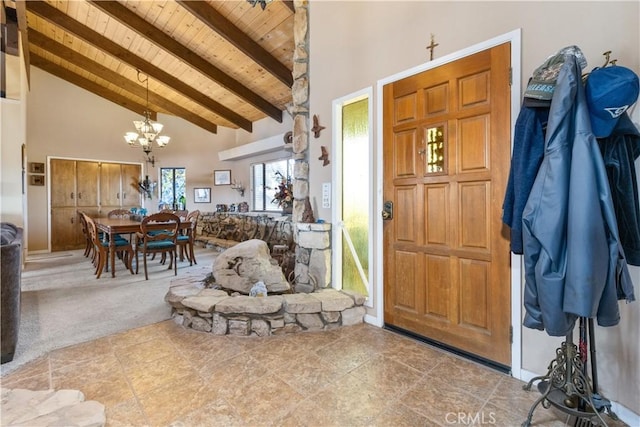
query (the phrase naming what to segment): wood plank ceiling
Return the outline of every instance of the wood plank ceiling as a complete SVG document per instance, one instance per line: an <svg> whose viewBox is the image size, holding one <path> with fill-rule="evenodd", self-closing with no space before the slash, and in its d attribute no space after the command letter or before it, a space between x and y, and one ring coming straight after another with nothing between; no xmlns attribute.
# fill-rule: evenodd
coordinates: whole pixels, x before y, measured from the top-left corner
<svg viewBox="0 0 640 427"><path fill-rule="evenodd" d="M19 24L22 12L26 17L30 64L142 115L147 108L146 84L149 88L148 103L153 119L157 112L178 116L214 134L219 126L252 131L252 122L268 117L281 123L283 112L291 101L294 11L291 1L273 1L263 10L243 0L141 0L106 1L102 0L17 0L16 5Z"/></svg>

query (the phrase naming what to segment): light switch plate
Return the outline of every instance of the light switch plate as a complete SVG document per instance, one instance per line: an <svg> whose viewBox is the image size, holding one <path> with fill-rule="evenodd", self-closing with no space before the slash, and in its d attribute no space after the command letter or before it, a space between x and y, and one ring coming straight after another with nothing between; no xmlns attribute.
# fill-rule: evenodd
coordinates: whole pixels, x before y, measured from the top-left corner
<svg viewBox="0 0 640 427"><path fill-rule="evenodd" d="M330 208L331 206L331 184L332 183L328 182L322 184L322 207L325 208Z"/></svg>

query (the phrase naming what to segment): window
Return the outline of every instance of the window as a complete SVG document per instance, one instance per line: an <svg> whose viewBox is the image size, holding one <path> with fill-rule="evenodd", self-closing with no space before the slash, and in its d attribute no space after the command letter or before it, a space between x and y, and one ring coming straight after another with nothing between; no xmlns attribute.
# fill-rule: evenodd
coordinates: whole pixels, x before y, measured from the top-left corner
<svg viewBox="0 0 640 427"><path fill-rule="evenodd" d="M352 290L369 297L365 305L372 307L373 302L371 290L371 263L373 251L373 207L372 203L373 173L371 125L372 121L372 112L370 106L371 90L367 90L334 101L334 122L338 128L336 140L333 150L335 167L334 174L335 201L334 212L335 219L333 256L334 278L338 287L347 290Z"/></svg>
<svg viewBox="0 0 640 427"><path fill-rule="evenodd" d="M282 209L273 199L279 185L283 179L291 178L293 174L294 159L280 159L262 163L256 163L251 165L251 182L253 209L255 211L281 211Z"/></svg>
<svg viewBox="0 0 640 427"><path fill-rule="evenodd" d="M160 168L160 193L159 210L164 209L170 209L177 210L186 208L186 168Z"/></svg>

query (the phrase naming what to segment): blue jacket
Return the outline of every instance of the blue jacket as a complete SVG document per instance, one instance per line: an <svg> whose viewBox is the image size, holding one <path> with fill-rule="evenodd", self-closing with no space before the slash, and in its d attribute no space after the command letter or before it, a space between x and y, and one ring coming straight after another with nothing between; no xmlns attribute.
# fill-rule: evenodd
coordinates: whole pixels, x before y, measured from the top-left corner
<svg viewBox="0 0 640 427"><path fill-rule="evenodd" d="M531 108L523 105L516 121L514 135L514 144L511 165L503 207L503 222L510 227L510 247L512 252L516 254L523 254L522 231L522 213L543 158L545 139L545 134L549 112L549 107L541 107Z"/></svg>
<svg viewBox="0 0 640 427"><path fill-rule="evenodd" d="M618 299L634 300L633 287L622 248L619 241L616 220L605 168L596 139L592 132L581 76L581 70L574 56L568 54L559 74L551 105L545 143L544 157L523 212L523 236L525 271L525 285L524 304L526 311L524 322L526 327L544 330L551 336L564 336L572 331L577 317L596 318L600 326L613 326L619 323Z"/></svg>
<svg viewBox="0 0 640 427"><path fill-rule="evenodd" d="M624 113L619 119L615 128L610 136L598 140L606 168L618 225L619 236L629 265L640 266L640 199L638 191L635 161L640 155L640 132L629 118L628 114Z"/></svg>

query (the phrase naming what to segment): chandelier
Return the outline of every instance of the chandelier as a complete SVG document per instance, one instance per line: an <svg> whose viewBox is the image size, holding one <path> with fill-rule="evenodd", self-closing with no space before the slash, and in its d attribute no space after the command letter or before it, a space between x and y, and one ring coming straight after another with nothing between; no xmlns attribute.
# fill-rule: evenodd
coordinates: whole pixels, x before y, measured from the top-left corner
<svg viewBox="0 0 640 427"><path fill-rule="evenodd" d="M170 137L165 135L159 135L163 128L163 124L150 120L151 113L149 107L149 101L148 76L141 80L140 77L140 72L138 69L138 80L143 83L146 83L146 108L143 120L134 120L133 122L137 132L127 132L124 136L125 141L132 147L139 145L147 156L148 161L155 165L155 158L150 156L152 149L153 142L157 143L158 148L163 148L169 143Z"/></svg>
<svg viewBox="0 0 640 427"><path fill-rule="evenodd" d="M253 8L254 6L255 8L256 4L260 4L262 10L265 10L267 4L272 2L274 0L246 0L252 5Z"/></svg>

